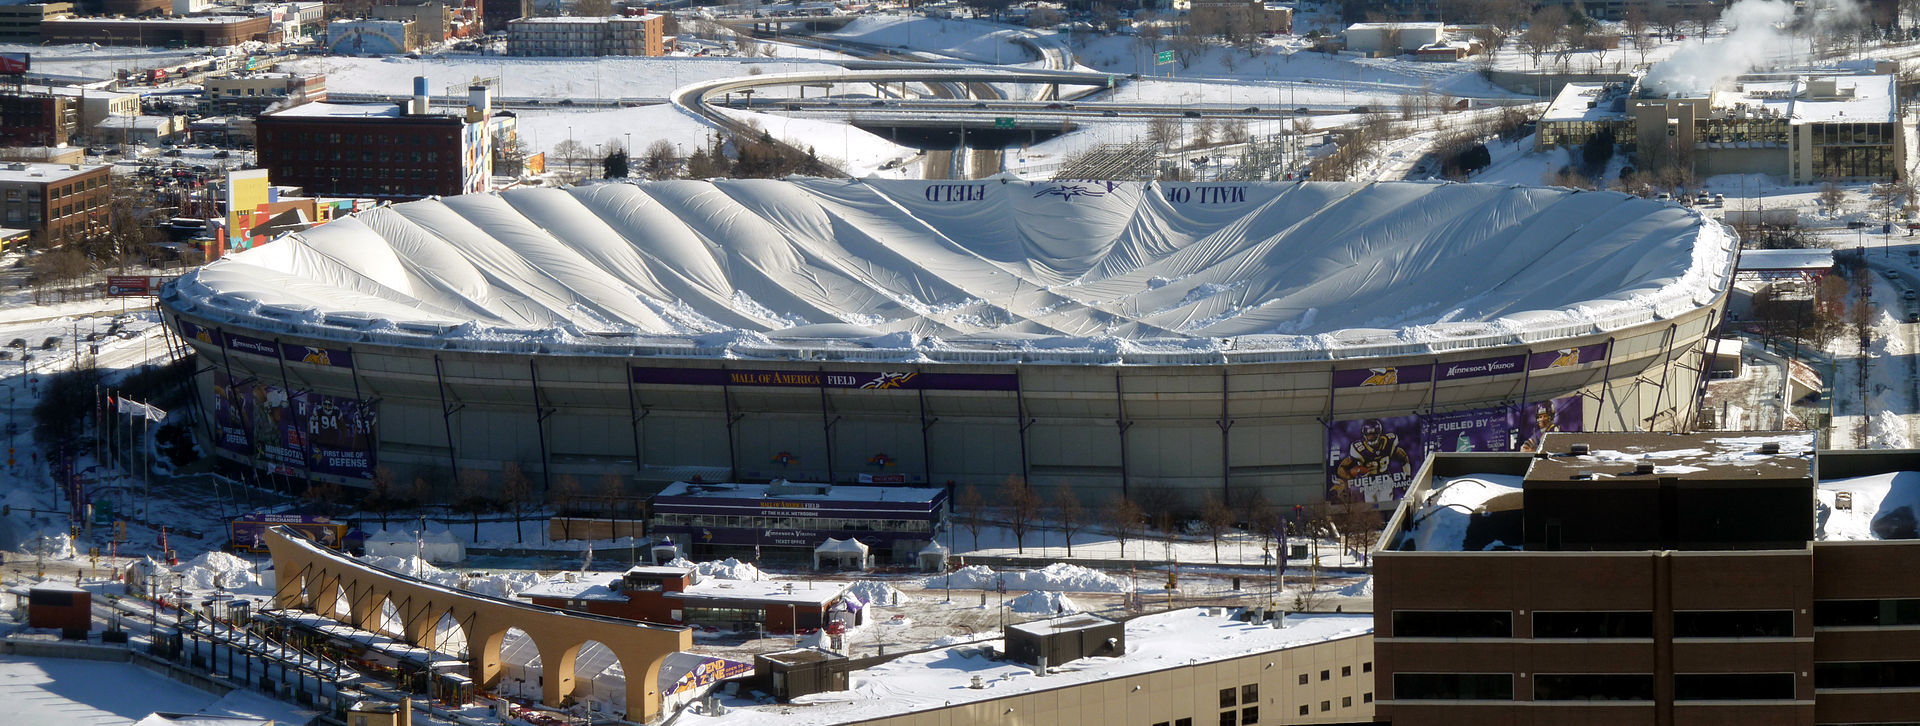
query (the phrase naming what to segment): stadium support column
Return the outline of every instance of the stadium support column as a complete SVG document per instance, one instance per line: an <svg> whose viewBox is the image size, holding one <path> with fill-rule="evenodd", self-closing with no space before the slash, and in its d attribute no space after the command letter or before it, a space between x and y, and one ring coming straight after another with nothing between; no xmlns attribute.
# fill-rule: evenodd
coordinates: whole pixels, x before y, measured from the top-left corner
<svg viewBox="0 0 1920 726"><path fill-rule="evenodd" d="M1699 367L1696 371L1695 389L1681 431L1690 431L1695 421L1699 407L1703 400L1709 378L1710 365L1706 350L1701 350ZM1718 340L1718 311L1710 309L1707 318L1707 322L1703 330L1703 336L1706 341ZM1791 384L1791 360L1787 368L1789 391Z"/></svg>
<svg viewBox="0 0 1920 726"><path fill-rule="evenodd" d="M457 488L460 476L455 443L452 434L451 420L454 414L464 407L464 403L449 407L441 359L437 353L433 358L436 377L436 387L440 400L443 417L443 426L449 459L452 482Z"/></svg>
<svg viewBox="0 0 1920 726"><path fill-rule="evenodd" d="M1611 380L1611 367L1614 356L1615 339L1611 337L1607 341L1607 360L1603 368L1602 379L1597 407L1604 413L1607 400L1607 395ZM1596 428L1599 422L1598 413L1595 418ZM1583 420L1582 425L1584 430L1585 424Z"/></svg>
<svg viewBox="0 0 1920 726"><path fill-rule="evenodd" d="M1229 401L1229 373L1223 368L1221 375L1221 414L1216 423L1221 433L1221 472L1222 502L1231 504L1230 472L1230 430L1234 423L1230 416Z"/></svg>
<svg viewBox="0 0 1920 726"><path fill-rule="evenodd" d="M628 368L626 372L627 400L629 407L635 470L636 474L642 470L644 456L641 444L641 431L642 421L651 410L644 410L638 404L635 386L633 368Z"/></svg>
<svg viewBox="0 0 1920 726"><path fill-rule="evenodd" d="M818 388L823 434L827 463L827 484L835 483L836 471L834 460L833 429L839 418L831 414L825 381L827 376L823 368L818 368L817 372Z"/></svg>
<svg viewBox="0 0 1920 726"><path fill-rule="evenodd" d="M1670 324L1663 345L1663 365L1652 412L1644 419L1647 425L1646 430L1654 430L1653 424L1660 414L1665 398L1665 394L1672 364L1672 347L1677 334L1677 324Z"/></svg>
<svg viewBox="0 0 1920 726"><path fill-rule="evenodd" d="M274 341L274 350L275 356L283 382L283 388L286 393L289 412L298 413L295 404L294 389L291 385L285 362L284 348L280 339L276 337ZM303 433L298 437L300 442L298 448L304 476L310 490L314 485L311 469L311 457L306 435Z"/></svg>
<svg viewBox="0 0 1920 726"><path fill-rule="evenodd" d="M731 400L730 374L725 366L721 367L723 376L721 389L723 401L724 426L726 434L729 457L729 481L739 481L738 457L735 430L735 424L742 415L734 412Z"/></svg>
<svg viewBox="0 0 1920 726"><path fill-rule="evenodd" d="M1129 457L1127 442L1127 432L1133 423L1126 416L1123 386L1123 376L1120 368L1115 368L1115 387L1117 410L1116 425L1119 442L1120 471L1123 496L1130 496L1130 480Z"/></svg>
<svg viewBox="0 0 1920 726"><path fill-rule="evenodd" d="M1027 411L1024 401L1024 377L1019 368L1016 368L1016 420L1018 437L1020 446L1021 468L1022 481L1030 484L1030 476L1031 472L1028 437L1028 431L1033 422L1027 415Z"/></svg>
<svg viewBox="0 0 1920 726"><path fill-rule="evenodd" d="M544 422L556 410L542 405L537 372L537 361L529 358L530 380L532 387L532 398L536 421L536 432L541 460L543 495L551 494L550 459L545 435Z"/></svg>
<svg viewBox="0 0 1920 726"><path fill-rule="evenodd" d="M930 427L937 422L937 418L929 419L926 412L926 388L916 388L917 395L922 449L923 474L928 486L933 484L930 443ZM951 498L953 492L949 491L947 495Z"/></svg>

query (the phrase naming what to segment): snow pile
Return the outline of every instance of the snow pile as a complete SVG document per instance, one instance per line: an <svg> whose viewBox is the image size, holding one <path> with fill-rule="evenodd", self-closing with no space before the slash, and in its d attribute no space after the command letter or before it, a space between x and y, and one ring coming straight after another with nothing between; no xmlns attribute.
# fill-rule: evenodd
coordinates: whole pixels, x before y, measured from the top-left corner
<svg viewBox="0 0 1920 726"><path fill-rule="evenodd" d="M1816 491L1818 539L1829 541L1908 539L1920 537L1916 520L1920 518L1920 472L1895 472L1821 482ZM1848 501L1845 510L1839 507L1843 493Z"/></svg>
<svg viewBox="0 0 1920 726"><path fill-rule="evenodd" d="M845 595L859 598L861 601L880 606L896 606L910 602L910 598L905 595L899 590L884 582L865 580L855 582L846 591Z"/></svg>
<svg viewBox="0 0 1920 726"><path fill-rule="evenodd" d="M750 563L743 563L733 557L723 561L693 562L684 558L675 558L665 564L669 566L695 568L700 575L707 578L731 580L761 580L776 579L776 577L763 572Z"/></svg>
<svg viewBox="0 0 1920 726"><path fill-rule="evenodd" d="M38 554L50 559L71 559L77 556L71 536L65 533L60 533L52 535L39 535L29 540L25 545L26 551L31 554Z"/></svg>
<svg viewBox="0 0 1920 726"><path fill-rule="evenodd" d="M541 583L544 579L537 573L521 571L486 574L471 574L462 576L456 586L464 590L477 594L501 598L512 598L516 593Z"/></svg>
<svg viewBox="0 0 1920 726"><path fill-rule="evenodd" d="M1058 592L1050 592L1038 590L1032 590L1011 600L1007 604L1012 612L1030 614L1059 614L1079 612L1081 608L1066 596Z"/></svg>
<svg viewBox="0 0 1920 726"><path fill-rule="evenodd" d="M369 532L365 542L365 551L368 555L398 558L423 555L428 562L439 564L449 564L461 562L465 559L464 545L449 531L428 531L423 534L419 530L396 527Z"/></svg>
<svg viewBox="0 0 1920 726"><path fill-rule="evenodd" d="M427 582L449 587L459 587L460 575L439 569L427 561L409 553L404 556L384 556L369 554L361 559L368 564Z"/></svg>
<svg viewBox="0 0 1920 726"><path fill-rule="evenodd" d="M1479 475L1451 479L1430 496L1410 520L1415 551L1459 551L1463 546L1474 513L1496 497L1520 494L1519 477L1510 475Z"/></svg>
<svg viewBox="0 0 1920 726"><path fill-rule="evenodd" d="M1008 590L1035 590L1055 592L1087 592L1122 593L1132 589L1125 581L1095 570L1076 565L1056 563L1042 569L1018 571L997 572L989 567L976 565L962 568L951 573L952 586L965 589L996 589L1003 583ZM948 575L937 575L922 580L922 586L928 588L946 587Z"/></svg>
<svg viewBox="0 0 1920 726"><path fill-rule="evenodd" d="M1368 576L1364 580L1338 588L1335 592L1336 595L1347 597L1372 597L1374 593L1374 580L1372 576Z"/></svg>
<svg viewBox="0 0 1920 726"><path fill-rule="evenodd" d="M1908 433L1907 423L1902 416L1888 410L1880 410L1873 413L1867 420L1868 433L1867 448L1876 449L1906 449L1912 446Z"/></svg>
<svg viewBox="0 0 1920 726"><path fill-rule="evenodd" d="M174 572L181 578L181 586L194 590L238 590L261 584L261 580L253 572L254 564L227 552L210 551L174 568Z"/></svg>

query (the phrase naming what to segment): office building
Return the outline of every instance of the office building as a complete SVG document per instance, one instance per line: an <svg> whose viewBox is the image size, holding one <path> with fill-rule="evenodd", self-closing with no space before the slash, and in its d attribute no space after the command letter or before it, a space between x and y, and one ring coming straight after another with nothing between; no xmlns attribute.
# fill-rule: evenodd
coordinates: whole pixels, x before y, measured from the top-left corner
<svg viewBox="0 0 1920 726"><path fill-rule="evenodd" d="M0 165L0 226L31 230L36 244L42 247L58 246L102 232L107 222L107 210L111 195L109 167L105 165L57 164L12 162Z"/></svg>
<svg viewBox="0 0 1920 726"><path fill-rule="evenodd" d="M550 17L517 19L507 23L508 55L551 57L607 56L659 56L665 53L664 35L665 17L656 13L627 17Z"/></svg>
<svg viewBox="0 0 1920 726"><path fill-rule="evenodd" d="M471 89L467 107L445 113L429 111L425 78L416 78L414 99L407 104L360 104L308 103L262 115L255 122L259 165L271 173L276 183L298 186L318 195L368 197L388 201L487 191L491 175L491 91L482 85Z"/></svg>

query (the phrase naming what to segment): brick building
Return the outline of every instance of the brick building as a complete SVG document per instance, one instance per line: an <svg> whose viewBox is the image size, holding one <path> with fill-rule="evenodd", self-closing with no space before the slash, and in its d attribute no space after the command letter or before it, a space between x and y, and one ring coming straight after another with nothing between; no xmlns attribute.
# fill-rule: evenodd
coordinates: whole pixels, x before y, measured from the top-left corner
<svg viewBox="0 0 1920 726"><path fill-rule="evenodd" d="M408 104L353 104L309 103L262 115L255 122L259 166L270 171L276 183L298 186L318 195L366 197L392 201L486 191L491 178L490 93L483 86L471 92L470 104L463 113L428 113L423 79L416 79L416 100Z"/></svg>
<svg viewBox="0 0 1920 726"><path fill-rule="evenodd" d="M69 17L74 14L74 5L69 2L51 2L0 6L0 43L38 44L41 40L41 23L46 20Z"/></svg>
<svg viewBox="0 0 1920 726"><path fill-rule="evenodd" d="M827 625L830 610L842 597L848 583L798 583L768 579L752 581L704 578L690 566L636 566L612 581L586 580L551 582L521 592L516 596L530 600L533 604L647 622L701 625L748 629L763 625L769 633L791 633L798 629L817 629ZM858 605L850 616L858 618Z"/></svg>
<svg viewBox="0 0 1920 726"><path fill-rule="evenodd" d="M106 165L55 164L15 162L0 165L0 226L30 230L37 245L56 246L85 238L104 229L111 193L110 168Z"/></svg>
<svg viewBox="0 0 1920 726"><path fill-rule="evenodd" d="M508 35L508 55L550 57L606 56L659 56L665 53L664 35L665 17L656 13L625 17L549 17L516 19L506 24Z"/></svg>
<svg viewBox="0 0 1920 726"><path fill-rule="evenodd" d="M1561 724L1674 725L1735 723L1797 725L1907 722L1920 712L1920 579L1911 576L1920 563L1912 506L1920 490L1920 452L1811 452L1809 435L1550 434L1538 454L1438 454L1391 519L1375 559L1376 660L1381 671L1379 717L1399 726Z"/></svg>
<svg viewBox="0 0 1920 726"><path fill-rule="evenodd" d="M324 74L303 74L288 72L256 72L252 73L237 73L208 77L204 83L205 99L216 113L255 116L263 112L270 106L280 104L284 107L326 100L326 78Z"/></svg>
<svg viewBox="0 0 1920 726"><path fill-rule="evenodd" d="M145 47L175 45L198 47L229 46L248 41L277 42L281 34L267 16L218 15L208 16L138 18L66 18L46 20L40 23L41 33L47 44L98 43L108 45Z"/></svg>
<svg viewBox="0 0 1920 726"><path fill-rule="evenodd" d="M0 145L17 146L59 146L71 142L82 130L82 116L80 99L51 94L22 91L18 93L0 95Z"/></svg>

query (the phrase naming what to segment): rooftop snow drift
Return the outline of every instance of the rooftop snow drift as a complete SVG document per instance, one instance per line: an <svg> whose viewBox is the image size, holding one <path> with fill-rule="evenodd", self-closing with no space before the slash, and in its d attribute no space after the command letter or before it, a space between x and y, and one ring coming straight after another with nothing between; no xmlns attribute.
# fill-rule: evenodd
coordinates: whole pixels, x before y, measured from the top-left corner
<svg viewBox="0 0 1920 726"><path fill-rule="evenodd" d="M1062 360L1061 351L1195 355L1323 358L1375 347L1450 349L1568 338L1674 316L1711 304L1728 285L1736 243L1730 232L1686 208L1617 193L1443 183L1061 183L993 179L965 182L794 179L681 181L526 189L411 202L365 212L216 261L182 278L166 295L174 308L240 325L352 341L485 348L519 340L546 349L617 355L665 346L686 355L783 357L799 350L837 349L845 359L941 359L951 351L1014 351L1023 360Z"/></svg>

